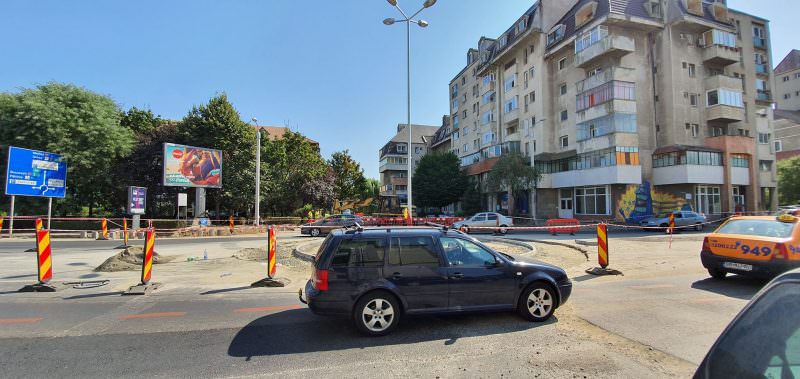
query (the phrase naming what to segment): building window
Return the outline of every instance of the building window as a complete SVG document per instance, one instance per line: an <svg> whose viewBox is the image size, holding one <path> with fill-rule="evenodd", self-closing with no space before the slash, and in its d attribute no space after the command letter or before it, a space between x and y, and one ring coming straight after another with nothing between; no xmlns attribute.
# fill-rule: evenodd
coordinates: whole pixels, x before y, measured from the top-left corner
<svg viewBox="0 0 800 379"><path fill-rule="evenodd" d="M467 111L465 109L462 114L462 118L465 119L468 117Z"/></svg>
<svg viewBox="0 0 800 379"><path fill-rule="evenodd" d="M636 100L635 95L635 83L618 81L611 81L577 95L576 98L576 111L579 112L614 99L629 100Z"/></svg>
<svg viewBox="0 0 800 379"><path fill-rule="evenodd" d="M561 70L565 69L566 65L566 58L561 58L558 62L558 69Z"/></svg>
<svg viewBox="0 0 800 379"><path fill-rule="evenodd" d="M415 147L415 154L419 155L420 154L424 152L424 148L422 147Z"/></svg>
<svg viewBox="0 0 800 379"><path fill-rule="evenodd" d="M462 86L466 84L466 77L462 77L461 82Z"/></svg>
<svg viewBox="0 0 800 379"><path fill-rule="evenodd" d="M714 29L707 32L703 33L701 39L704 46L708 47L714 45L727 47L732 49L736 49L736 35L732 33L724 31Z"/></svg>
<svg viewBox="0 0 800 379"><path fill-rule="evenodd" d="M486 93L485 93L482 98L482 104L487 104L495 101L495 92L491 91Z"/></svg>
<svg viewBox="0 0 800 379"><path fill-rule="evenodd" d="M719 89L717 90L712 90L707 92L707 106L709 107L717 105L724 105L737 107L744 108L742 93L725 89Z"/></svg>
<svg viewBox="0 0 800 379"><path fill-rule="evenodd" d="M568 118L568 114L567 110L562 110L560 114L560 117L561 121L566 121Z"/></svg>
<svg viewBox="0 0 800 379"><path fill-rule="evenodd" d="M691 106L696 107L698 106L698 99L699 95L697 94L689 94L689 98L690 104Z"/></svg>
<svg viewBox="0 0 800 379"><path fill-rule="evenodd" d="M606 26L600 25L584 33L577 37L575 43L575 48L574 50L576 54L599 42L605 38L608 34L608 30Z"/></svg>
<svg viewBox="0 0 800 379"><path fill-rule="evenodd" d="M459 131L455 131L454 133L453 131L452 138L454 140L458 140L460 136Z"/></svg>
<svg viewBox="0 0 800 379"><path fill-rule="evenodd" d="M618 113L613 114L582 123L576 124L577 138L578 142L614 133L637 133L637 118L636 114Z"/></svg>
<svg viewBox="0 0 800 379"><path fill-rule="evenodd" d="M667 167L681 165L722 166L722 154L717 152L694 151L688 150L690 151L680 151L653 155L653 168Z"/></svg>
<svg viewBox="0 0 800 379"><path fill-rule="evenodd" d="M772 167L773 161L769 160L761 160L760 159L759 164L760 171L765 172L770 172L772 171Z"/></svg>
<svg viewBox="0 0 800 379"><path fill-rule="evenodd" d="M731 167L749 168L749 157L746 155L742 155L736 154L731 156Z"/></svg>
<svg viewBox="0 0 800 379"><path fill-rule="evenodd" d="M504 113L508 113L517 109L518 109L518 96L515 96L505 102L504 107Z"/></svg>
<svg viewBox="0 0 800 379"><path fill-rule="evenodd" d="M481 124L484 125L485 125L493 121L494 121L494 117L493 112L492 110L489 110L482 115Z"/></svg>
<svg viewBox="0 0 800 379"><path fill-rule="evenodd" d="M516 78L516 74L512 74L510 77L505 80L504 85L505 92L507 92L511 90L515 87Z"/></svg>
<svg viewBox="0 0 800 379"><path fill-rule="evenodd" d="M564 24L560 24L555 26L547 36L547 45L549 46L555 43L560 41L564 38L566 26Z"/></svg>
<svg viewBox="0 0 800 379"><path fill-rule="evenodd" d="M758 133L758 143L761 144L769 144L771 139L771 134L769 133Z"/></svg>
<svg viewBox="0 0 800 379"><path fill-rule="evenodd" d="M704 214L716 214L721 212L721 195L720 187L716 186L697 186L695 195L697 212Z"/></svg>
<svg viewBox="0 0 800 379"><path fill-rule="evenodd" d="M688 64L688 75L691 79L692 78L696 77L696 68L695 64L690 64L692 63Z"/></svg>
<svg viewBox="0 0 800 379"><path fill-rule="evenodd" d="M458 111L459 101L457 98L452 100L452 110L453 112L457 112Z"/></svg>
<svg viewBox="0 0 800 379"><path fill-rule="evenodd" d="M459 119L457 115L453 115L455 116L452 116L452 124L454 129L457 129L459 126Z"/></svg>
<svg viewBox="0 0 800 379"><path fill-rule="evenodd" d="M532 91L529 95L530 103L534 103L535 101L535 91Z"/></svg>
<svg viewBox="0 0 800 379"><path fill-rule="evenodd" d="M581 215L608 215L608 188L604 186L605 187L591 187L575 188L575 213Z"/></svg>
<svg viewBox="0 0 800 379"><path fill-rule="evenodd" d="M404 144L398 144L396 148L398 152L404 153L402 152L407 152L407 146Z"/></svg>
<svg viewBox="0 0 800 379"><path fill-rule="evenodd" d="M568 136L561 136L560 139L560 147L563 148L567 148L569 145L569 140Z"/></svg>
<svg viewBox="0 0 800 379"><path fill-rule="evenodd" d="M567 92L567 85L564 83L563 82L560 86L560 95L565 95Z"/></svg>
<svg viewBox="0 0 800 379"><path fill-rule="evenodd" d="M458 95L458 84L454 84L451 91L451 98L456 99Z"/></svg>

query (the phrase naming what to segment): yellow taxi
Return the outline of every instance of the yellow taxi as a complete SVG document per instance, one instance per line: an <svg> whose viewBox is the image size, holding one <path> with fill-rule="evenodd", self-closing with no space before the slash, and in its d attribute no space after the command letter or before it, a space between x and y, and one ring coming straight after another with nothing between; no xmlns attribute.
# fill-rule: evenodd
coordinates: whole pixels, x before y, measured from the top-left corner
<svg viewBox="0 0 800 379"><path fill-rule="evenodd" d="M746 216L734 217L726 221L716 230L704 239L701 252L701 262L713 278L722 279L729 273L733 273L767 278L776 276L781 273L800 266L800 218L790 214L776 216Z"/></svg>

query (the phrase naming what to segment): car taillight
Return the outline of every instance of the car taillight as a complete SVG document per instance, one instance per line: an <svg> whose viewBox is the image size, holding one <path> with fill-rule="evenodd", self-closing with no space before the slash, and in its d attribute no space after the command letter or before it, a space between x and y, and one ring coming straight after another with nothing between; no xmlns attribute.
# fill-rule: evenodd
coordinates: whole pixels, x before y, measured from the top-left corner
<svg viewBox="0 0 800 379"><path fill-rule="evenodd" d="M788 251L786 245L782 243L778 243L775 247L773 254L772 259L788 259Z"/></svg>
<svg viewBox="0 0 800 379"><path fill-rule="evenodd" d="M328 291L328 270L315 269L313 279L313 287L320 291Z"/></svg>
<svg viewBox="0 0 800 379"><path fill-rule="evenodd" d="M703 241L702 247L701 251L711 251L709 242L708 237L705 237Z"/></svg>

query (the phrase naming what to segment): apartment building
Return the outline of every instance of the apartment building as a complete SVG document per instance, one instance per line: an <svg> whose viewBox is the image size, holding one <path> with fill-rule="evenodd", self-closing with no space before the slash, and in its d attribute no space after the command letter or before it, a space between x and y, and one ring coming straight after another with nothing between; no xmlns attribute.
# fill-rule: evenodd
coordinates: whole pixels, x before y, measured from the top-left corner
<svg viewBox="0 0 800 379"><path fill-rule="evenodd" d="M450 116L444 115L442 119L442 126L439 127L428 143L430 153L445 153L451 151L452 128L450 124Z"/></svg>
<svg viewBox="0 0 800 379"><path fill-rule="evenodd" d="M397 134L379 150L380 195L383 209L399 209L401 205L407 203L407 186L409 137L407 124L398 124L397 129ZM429 146L434 136L441 127L437 126L411 124L412 138L412 170L416 169L420 159L428 152Z"/></svg>
<svg viewBox="0 0 800 379"><path fill-rule="evenodd" d="M778 161L795 157L800 155L800 110L792 111L777 109L774 112L774 131L775 135L774 144L776 155Z"/></svg>
<svg viewBox="0 0 800 379"><path fill-rule="evenodd" d="M774 72L775 76L776 100L778 108L789 111L800 111L800 50L794 49L776 66Z"/></svg>
<svg viewBox="0 0 800 379"><path fill-rule="evenodd" d="M467 65L450 83L451 117L465 105L476 107L479 118L472 123L453 122L452 148L461 158L466 171L484 184L493 165L502 154L521 153L543 174L535 192L515 194L516 213L528 213L540 218L618 219L634 223L645 215L688 207L709 214L774 208L776 204L771 99L772 77L768 21L727 8L725 1L679 0L540 0L513 23L512 27L496 39L480 38L477 49L468 50ZM507 210L508 194L485 191L484 208ZM478 96L463 97L464 85L477 88ZM461 142L463 138L466 126L472 136Z"/></svg>

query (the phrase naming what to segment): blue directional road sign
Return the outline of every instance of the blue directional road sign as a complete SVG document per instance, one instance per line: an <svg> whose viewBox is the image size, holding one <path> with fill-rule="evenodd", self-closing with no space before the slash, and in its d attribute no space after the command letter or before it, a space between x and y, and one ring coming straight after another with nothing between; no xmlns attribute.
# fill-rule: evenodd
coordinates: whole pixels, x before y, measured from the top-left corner
<svg viewBox="0 0 800 379"><path fill-rule="evenodd" d="M14 195L65 198L67 167L66 160L60 155L48 152L27 149L10 146L9 150L5 191L6 195Z"/></svg>

